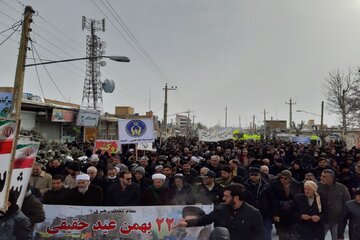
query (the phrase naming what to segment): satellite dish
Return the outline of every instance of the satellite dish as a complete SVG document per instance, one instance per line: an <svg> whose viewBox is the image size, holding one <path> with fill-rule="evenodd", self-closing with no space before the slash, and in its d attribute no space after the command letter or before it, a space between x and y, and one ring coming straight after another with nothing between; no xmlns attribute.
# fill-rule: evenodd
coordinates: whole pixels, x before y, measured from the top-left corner
<svg viewBox="0 0 360 240"><path fill-rule="evenodd" d="M103 68L104 67L106 66L106 61L101 61L100 64Z"/></svg>
<svg viewBox="0 0 360 240"><path fill-rule="evenodd" d="M107 45L105 41L101 41L100 43L100 47L104 49L104 47L105 49Z"/></svg>
<svg viewBox="0 0 360 240"><path fill-rule="evenodd" d="M108 93L112 93L114 91L115 85L114 81L112 80L107 79L102 83L102 87L104 91L104 92Z"/></svg>

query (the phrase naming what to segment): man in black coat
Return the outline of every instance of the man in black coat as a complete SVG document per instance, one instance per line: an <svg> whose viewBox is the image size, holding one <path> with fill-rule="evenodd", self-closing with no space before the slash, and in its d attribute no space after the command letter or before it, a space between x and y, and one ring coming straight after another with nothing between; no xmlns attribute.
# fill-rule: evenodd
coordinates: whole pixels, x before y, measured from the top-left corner
<svg viewBox="0 0 360 240"><path fill-rule="evenodd" d="M133 181L136 183L140 186L141 192L143 192L149 187L152 185L152 181L151 179L146 177L146 173L145 168L141 166L137 166L133 171L134 173Z"/></svg>
<svg viewBox="0 0 360 240"><path fill-rule="evenodd" d="M272 191L270 184L262 179L260 167L249 167L249 173L250 177L245 181L244 185L246 189L246 202L259 210L262 216L264 224L265 230L265 240L271 240L272 228L272 220L275 215L276 205L275 198Z"/></svg>
<svg viewBox="0 0 360 240"><path fill-rule="evenodd" d="M202 184L196 190L197 194L196 195L196 203L207 204L217 204L221 202L222 201L223 191L223 187L219 186L221 185L215 182L215 180L216 174L212 171L210 170L204 175L200 176L202 179Z"/></svg>
<svg viewBox="0 0 360 240"><path fill-rule="evenodd" d="M134 183L132 183L132 174L130 171L120 172L120 177L119 182L111 185L108 189L107 194L107 198L106 196L107 201L106 205L111 206L137 206L141 195L141 190L138 184Z"/></svg>
<svg viewBox="0 0 360 240"><path fill-rule="evenodd" d="M272 189L275 197L276 207L276 213L274 219L276 228L279 235L279 239L282 240L292 239L294 236L296 224L296 220L294 217L292 212L293 202L296 195L302 193L302 185L293 179L290 170L283 170L280 174L279 180L272 183Z"/></svg>
<svg viewBox="0 0 360 240"><path fill-rule="evenodd" d="M349 239L352 240L356 240L360 239L360 188L359 188L355 190L355 199L350 201L346 202L343 208L342 212L338 226L338 239L341 240L346 239L344 238L344 234L345 228L348 220L349 218Z"/></svg>
<svg viewBox="0 0 360 240"><path fill-rule="evenodd" d="M252 240L264 240L264 226L260 212L255 208L245 202L245 190L243 186L239 184L232 184L224 188L224 195L223 199L226 203L215 206L215 209L210 213L198 218L181 221L173 227L183 227L204 226L213 223L215 228L220 227L224 227L229 230L231 239Z"/></svg>
<svg viewBox="0 0 360 240"><path fill-rule="evenodd" d="M167 188L164 184L166 177L165 175L158 173L152 175L153 185L152 185L143 192L139 205L143 205L147 206L152 205L169 205L173 197L173 193L171 189Z"/></svg>
<svg viewBox="0 0 360 240"><path fill-rule="evenodd" d="M59 159L54 159L51 161L50 160L49 164L50 166L50 161L51 163L51 165L50 167L49 165L46 172L53 176L57 175L61 175L65 177L68 173L66 169L64 163L63 165Z"/></svg>
<svg viewBox="0 0 360 240"><path fill-rule="evenodd" d="M66 205L69 200L70 189L65 188L64 185L64 177L61 175L54 175L52 179L52 186L51 190L47 191L44 195L42 200L43 204Z"/></svg>
<svg viewBox="0 0 360 240"><path fill-rule="evenodd" d="M76 176L77 185L79 185L75 188L71 190L69 198L69 204L71 205L88 206L101 206L103 203L103 193L101 188L97 186L90 184L90 176L87 174L80 174Z"/></svg>

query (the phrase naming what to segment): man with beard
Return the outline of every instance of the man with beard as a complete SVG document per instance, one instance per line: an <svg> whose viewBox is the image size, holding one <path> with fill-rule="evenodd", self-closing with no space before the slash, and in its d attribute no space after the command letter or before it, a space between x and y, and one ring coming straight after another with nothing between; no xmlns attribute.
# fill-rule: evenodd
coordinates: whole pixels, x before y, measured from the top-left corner
<svg viewBox="0 0 360 240"><path fill-rule="evenodd" d="M231 184L231 179L232 181L231 174L231 168L228 166L226 165L222 167L221 172L221 177L216 179L216 183L220 184L220 186L225 187Z"/></svg>
<svg viewBox="0 0 360 240"><path fill-rule="evenodd" d="M152 175L153 185L146 189L142 196L141 200L139 205L169 205L173 195L171 190L168 188L164 186L164 181L165 183L166 176L160 173L157 173Z"/></svg>
<svg viewBox="0 0 360 240"><path fill-rule="evenodd" d="M90 167L88 167L87 172L87 173L90 177L91 184L98 186L102 188L103 186L103 179L100 179L98 176L97 172L97 168L93 166Z"/></svg>
<svg viewBox="0 0 360 240"><path fill-rule="evenodd" d="M172 228L183 227L204 226L213 223L215 228L222 227L229 229L231 239L252 240L264 240L264 228L262 218L258 210L245 202L245 190L243 186L239 184L232 184L224 188L224 195L223 199L225 204L216 205L213 211L198 218L190 219L181 221Z"/></svg>
<svg viewBox="0 0 360 240"><path fill-rule="evenodd" d="M80 167L79 163L77 162L71 162L69 165L68 169L68 173L69 173L66 177L64 183L66 188L72 189L76 187L77 185L76 176L80 174L81 174Z"/></svg>
<svg viewBox="0 0 360 240"><path fill-rule="evenodd" d="M353 196L352 187L352 182L354 177L352 173L351 174L349 165L345 164L341 164L340 167L340 172L338 175L338 182L342 184L347 187L348 190L351 196Z"/></svg>
<svg viewBox="0 0 360 240"><path fill-rule="evenodd" d="M184 177L183 174L179 173L174 175L174 183L172 187L174 194L171 204L176 205L190 205L195 204L195 200L193 191L192 186L184 181Z"/></svg>
<svg viewBox="0 0 360 240"><path fill-rule="evenodd" d="M130 171L120 172L120 179L117 183L113 184L108 188L107 195L106 200L107 198L107 205L110 206L137 206L141 195L141 191L139 185L135 183L132 183L132 174Z"/></svg>
<svg viewBox="0 0 360 240"><path fill-rule="evenodd" d="M66 169L64 165L64 163L63 165L59 159L54 159L51 161L49 161L49 166L51 162L51 166L47 167L47 171L50 175L54 176L57 175L61 175L65 177L66 177L67 173L68 174Z"/></svg>
<svg viewBox="0 0 360 240"><path fill-rule="evenodd" d="M214 156L211 156L210 163L207 167L215 173L216 177L220 177L221 175L221 168L222 166L220 164L220 156L216 155L212 155Z"/></svg>
<svg viewBox="0 0 360 240"><path fill-rule="evenodd" d="M199 175L199 172L191 168L191 167L188 161L185 161L182 165L182 173L184 177L185 182L189 183L187 184L192 184L194 183L194 179Z"/></svg>
<svg viewBox="0 0 360 240"><path fill-rule="evenodd" d="M42 165L39 163L35 162L32 169L32 174L30 178L30 186L31 186L40 190L40 191L43 196L44 192L45 192L51 188L52 178L52 176L41 169Z"/></svg>
<svg viewBox="0 0 360 240"><path fill-rule="evenodd" d="M52 188L44 194L43 200L43 204L65 205L66 205L69 200L70 189L65 188L64 185L64 179L62 175L54 175L52 179Z"/></svg>
<svg viewBox="0 0 360 240"><path fill-rule="evenodd" d="M90 184L90 176L87 174L81 174L76 176L77 185L78 185L76 188L72 189L69 198L70 205L89 206L101 206L103 203L103 194L102 189L97 186Z"/></svg>

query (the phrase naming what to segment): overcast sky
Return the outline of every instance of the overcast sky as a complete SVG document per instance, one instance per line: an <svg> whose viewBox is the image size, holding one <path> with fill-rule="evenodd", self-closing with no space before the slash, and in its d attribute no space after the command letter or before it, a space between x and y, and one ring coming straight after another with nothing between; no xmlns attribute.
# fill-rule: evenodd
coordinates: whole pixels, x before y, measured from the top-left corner
<svg viewBox="0 0 360 240"><path fill-rule="evenodd" d="M169 91L168 114L195 110L196 121L212 126L218 123L224 125L226 105L228 109L228 126L238 126L240 115L242 127L247 126L255 113L257 125L263 120L263 112L266 108L268 119L289 120L289 105L284 104L292 97L295 102L293 119L297 122L313 118L319 123L320 117L296 112L297 109L320 114L320 102L326 99L322 84L330 71L338 69L358 68L360 60L360 0L220 0L150 0L63 0L59 1L45 0L6 0L0 2L0 32L22 18L23 4L32 6L37 13L34 19L32 38L36 49L43 59L57 60L85 56L87 30L81 31L81 17L106 19L106 31L97 33L107 44L106 55L127 55L131 60L130 64L107 61L107 66L101 69L102 79L113 79L117 84L113 94L103 94L105 111L113 113L115 106L133 106L136 112L143 114L149 110L150 88L151 92L151 108L162 120L165 82L178 87L178 91ZM48 65L47 69L67 101L80 104L85 73L85 62ZM13 86L20 34L16 33L0 47L0 86ZM118 15L168 79L147 65L141 50L132 46L122 37L127 33L120 27ZM41 65L38 70L45 97L60 100L64 100ZM26 68L24 91L44 97L34 68ZM335 117L325 113L325 123L337 124ZM0 34L0 42L13 31ZM111 13L109 3L116 12ZM27 57L33 57L30 50ZM27 63L34 62L28 58Z"/></svg>

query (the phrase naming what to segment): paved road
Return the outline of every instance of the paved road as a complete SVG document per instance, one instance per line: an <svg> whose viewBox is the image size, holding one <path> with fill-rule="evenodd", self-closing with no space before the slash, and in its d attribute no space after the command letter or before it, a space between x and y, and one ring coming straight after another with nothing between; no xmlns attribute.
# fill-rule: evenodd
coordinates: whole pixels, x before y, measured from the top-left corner
<svg viewBox="0 0 360 240"><path fill-rule="evenodd" d="M277 240L279 239L277 235L275 233L275 228L273 225L273 231L272 240ZM329 232L326 237L325 240L332 240L331 237L330 232ZM345 234L345 240L349 239L348 238L347 228L346 227Z"/></svg>

